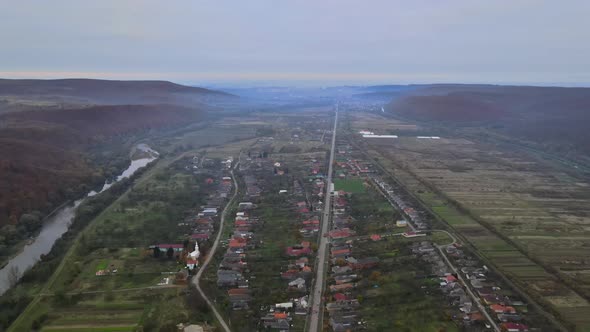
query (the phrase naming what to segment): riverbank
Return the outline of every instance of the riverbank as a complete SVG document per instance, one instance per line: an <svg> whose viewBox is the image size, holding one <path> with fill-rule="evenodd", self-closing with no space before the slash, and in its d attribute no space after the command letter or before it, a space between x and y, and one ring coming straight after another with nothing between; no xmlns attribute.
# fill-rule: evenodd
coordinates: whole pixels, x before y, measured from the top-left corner
<svg viewBox="0 0 590 332"><path fill-rule="evenodd" d="M139 144L136 148L142 151L150 152L150 156L142 159L133 159L129 165L120 174L114 181L104 181L102 188L98 191L92 190L79 199L68 203L62 204L60 209L55 210L43 220L42 225L37 235L32 239L27 239L21 250L10 259L0 270L0 295L14 285L22 275L45 255L49 253L55 242L58 239L68 230L76 215L78 206L87 199L107 190L116 183L131 176L157 158L157 153L148 146L144 144Z"/></svg>
<svg viewBox="0 0 590 332"><path fill-rule="evenodd" d="M195 293L196 302L186 301L187 287L170 287L168 281L178 279L178 271L186 267L181 258L162 256L154 257L153 251L146 248L155 243L182 243L186 236L189 225L182 223L188 211L195 211L205 203L210 191L217 187L207 182L210 178L220 180L218 162L211 173L196 175L184 166L192 163L192 155L181 159L174 157L161 159L110 205L96 216L73 241L58 266L9 331L22 331L37 327L66 329L81 325L96 329L113 324L122 329L131 331L140 323L146 330L157 331L174 326L180 322L191 322L196 319L212 321L213 317L203 311L207 306L202 306ZM205 252L209 246L205 244L202 248ZM110 272L96 274L106 269Z"/></svg>
<svg viewBox="0 0 590 332"><path fill-rule="evenodd" d="M11 255L7 256L3 259L0 260L0 270L5 268L11 260L21 254L26 246L31 244L31 239L37 238L41 232L43 224L47 222L47 220L53 217L57 212L73 202L70 198L55 208L41 220L42 225L32 236L28 238L24 238L12 247L16 250Z"/></svg>
<svg viewBox="0 0 590 332"><path fill-rule="evenodd" d="M79 201L78 213L72 216L71 223L67 229L52 245L46 254L29 269L24 272L18 284L0 297L0 306L7 309L2 311L0 318L0 329L6 328L31 302L42 290L43 285L58 267L73 243L81 231L86 228L91 221L129 189L132 185L148 168L144 167L138 169L129 177L125 178L114 184L108 190L96 195L88 196L83 202ZM78 205L73 206L66 206L73 213Z"/></svg>

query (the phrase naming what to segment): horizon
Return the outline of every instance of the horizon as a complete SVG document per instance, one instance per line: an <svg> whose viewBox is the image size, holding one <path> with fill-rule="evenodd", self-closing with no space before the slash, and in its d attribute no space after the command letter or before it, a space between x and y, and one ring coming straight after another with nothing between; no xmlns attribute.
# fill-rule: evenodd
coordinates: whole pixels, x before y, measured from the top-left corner
<svg viewBox="0 0 590 332"><path fill-rule="evenodd" d="M12 77L0 72L0 79L13 80L73 80L80 79L114 81L164 81L187 86L196 87L201 87L213 89L266 88L276 87L287 88L318 88L351 87L386 86L439 85L489 85L493 86L538 87L575 88L590 88L590 83L546 82L488 82L484 81L474 82L464 82L454 81L442 82L434 81L430 82L426 81L422 82L401 82L379 81L370 82L352 81L333 82L329 81L289 80L278 81L266 80L246 80L242 81L236 80L204 80L200 81L186 80L177 80L165 78L132 78L118 77L114 78L108 77L90 75L86 77L78 76L51 76L47 77L25 76L16 76Z"/></svg>

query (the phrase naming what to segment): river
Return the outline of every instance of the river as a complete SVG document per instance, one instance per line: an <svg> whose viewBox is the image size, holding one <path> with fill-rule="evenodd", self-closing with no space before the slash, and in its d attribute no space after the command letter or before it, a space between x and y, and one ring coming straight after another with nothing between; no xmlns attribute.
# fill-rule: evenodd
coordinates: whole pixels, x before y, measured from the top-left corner
<svg viewBox="0 0 590 332"><path fill-rule="evenodd" d="M145 156L138 159L132 160L128 168L123 171L114 181L105 183L100 191L91 191L83 198L63 207L58 210L45 221L39 234L31 243L26 245L21 252L10 260L0 271L0 295L10 288L10 275L16 272L20 278L23 272L27 270L40 260L41 255L48 254L56 240L60 238L68 229L75 215L76 208L81 204L86 197L90 197L109 189L116 182L133 175L139 169L147 165L158 157L158 153L145 144L140 144L135 147L142 152Z"/></svg>

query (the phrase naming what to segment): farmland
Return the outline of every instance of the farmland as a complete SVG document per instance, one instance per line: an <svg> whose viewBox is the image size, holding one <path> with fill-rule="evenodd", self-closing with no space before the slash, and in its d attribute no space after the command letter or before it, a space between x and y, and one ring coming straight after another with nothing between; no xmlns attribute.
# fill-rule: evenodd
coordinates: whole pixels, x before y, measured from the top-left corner
<svg viewBox="0 0 590 332"><path fill-rule="evenodd" d="M446 136L436 140L420 139L409 135L393 140L362 140L362 144L373 158L375 158L428 207L478 250L488 260L567 323L582 331L589 326L590 306L587 299L590 294L589 264L588 259L590 211L585 203L590 197L590 190L586 181L574 172L532 153L517 150L513 147L492 143L445 130ZM349 116L352 132L377 128L384 129L388 120L376 115L356 113ZM399 120L392 120L391 127L399 126ZM440 135L439 131L430 135ZM402 130L400 134L409 134Z"/></svg>

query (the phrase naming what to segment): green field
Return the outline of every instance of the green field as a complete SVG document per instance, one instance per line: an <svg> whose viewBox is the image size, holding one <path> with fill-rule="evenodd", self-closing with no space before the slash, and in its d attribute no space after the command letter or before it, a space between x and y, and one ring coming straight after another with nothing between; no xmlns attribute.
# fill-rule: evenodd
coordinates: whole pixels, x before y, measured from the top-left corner
<svg viewBox="0 0 590 332"><path fill-rule="evenodd" d="M366 191L364 184L364 181L360 179L336 179L333 181L335 190L340 191L340 190L351 193L361 193Z"/></svg>

